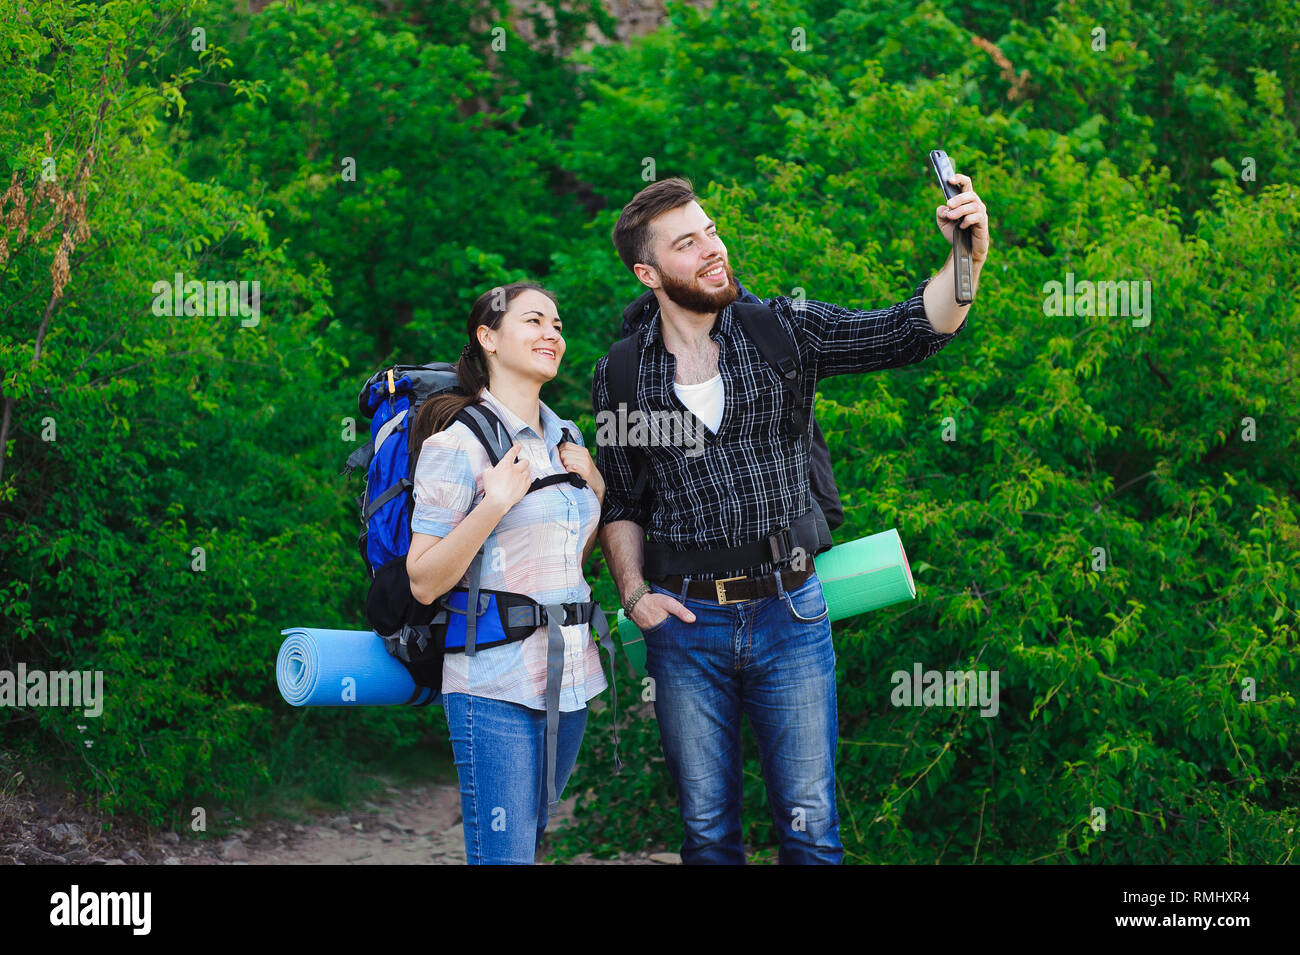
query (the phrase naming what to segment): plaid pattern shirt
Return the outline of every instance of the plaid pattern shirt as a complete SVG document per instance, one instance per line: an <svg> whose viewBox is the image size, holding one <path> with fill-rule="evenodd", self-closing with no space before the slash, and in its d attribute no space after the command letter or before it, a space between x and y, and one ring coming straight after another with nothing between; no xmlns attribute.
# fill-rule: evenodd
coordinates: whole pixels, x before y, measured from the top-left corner
<svg viewBox="0 0 1300 955"><path fill-rule="evenodd" d="M559 484L528 493L508 511L484 542L481 588L526 594L542 604L591 601L591 589L584 577L581 559L584 544L595 528L599 517L599 499L590 487L579 489L569 484ZM447 429L430 436L421 447L414 476L412 532L445 538L483 497L482 474L491 465L486 450L465 424L456 421ZM544 710L548 632L544 625L526 639L478 651L474 656L451 652L444 657L442 691L467 693ZM532 479L567 472L556 447L566 426L577 445L584 442L575 423L562 420L542 401L540 405L542 437L485 388L479 399L496 413L531 465ZM588 624L562 626L565 644L559 710L576 711L608 686ZM468 570L458 585L469 586Z"/></svg>
<svg viewBox="0 0 1300 955"><path fill-rule="evenodd" d="M647 489L639 501L631 498L636 473L627 447L599 440L596 463L607 485L600 524L631 520L645 529L648 539L680 549L704 549L755 542L810 510L812 503L809 479L811 437L791 438L783 430L790 395L727 307L721 310L709 335L719 346L718 364L725 388L724 412L717 433L704 429L703 452L688 443L642 447L649 469ZM797 346L802 370L800 392L810 408L817 382L828 377L904 366L929 359L965 328L966 320L953 334L936 334L926 316L923 295L927 278L909 299L883 309L863 310L781 296L765 301ZM637 406L642 412L687 415L692 427L702 428L672 389L677 360L663 345L658 310L639 330L640 378L636 385ZM592 401L595 413L612 409L608 383L608 355L595 364ZM759 565L691 576L700 579L774 572L775 564L770 560Z"/></svg>

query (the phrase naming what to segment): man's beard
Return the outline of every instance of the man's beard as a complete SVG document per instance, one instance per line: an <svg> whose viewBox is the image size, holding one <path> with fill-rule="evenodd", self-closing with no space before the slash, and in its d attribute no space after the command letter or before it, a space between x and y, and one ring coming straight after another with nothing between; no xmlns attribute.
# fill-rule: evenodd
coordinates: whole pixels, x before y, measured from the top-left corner
<svg viewBox="0 0 1300 955"><path fill-rule="evenodd" d="M703 287L698 276L692 281L681 281L665 273L661 273L661 284L669 300L685 310L701 314L714 314L735 301L739 294L732 270L728 261L722 264L729 284L712 292Z"/></svg>

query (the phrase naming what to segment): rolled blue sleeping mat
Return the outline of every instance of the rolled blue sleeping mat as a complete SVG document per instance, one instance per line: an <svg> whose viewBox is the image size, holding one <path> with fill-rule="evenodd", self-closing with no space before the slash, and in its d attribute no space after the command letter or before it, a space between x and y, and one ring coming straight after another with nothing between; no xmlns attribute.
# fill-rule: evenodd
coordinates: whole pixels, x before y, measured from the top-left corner
<svg viewBox="0 0 1300 955"><path fill-rule="evenodd" d="M375 632L308 628L289 628L282 631L285 636L276 660L277 685L284 699L293 706L330 706L426 704L441 705L441 696L435 698L432 689L417 686L404 665L388 653L382 640Z"/></svg>

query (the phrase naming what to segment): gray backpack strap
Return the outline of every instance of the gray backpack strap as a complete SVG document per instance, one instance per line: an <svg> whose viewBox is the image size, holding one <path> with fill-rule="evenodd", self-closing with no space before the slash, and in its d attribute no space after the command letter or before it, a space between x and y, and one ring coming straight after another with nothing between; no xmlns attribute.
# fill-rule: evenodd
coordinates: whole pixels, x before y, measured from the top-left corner
<svg viewBox="0 0 1300 955"><path fill-rule="evenodd" d="M408 414L409 408L403 410L384 424L377 433L373 442L375 455L379 454L384 444L394 431L399 429Z"/></svg>
<svg viewBox="0 0 1300 955"><path fill-rule="evenodd" d="M476 629L479 612L479 593L483 553L481 548L473 559L470 566L470 579L467 597L466 612L465 655L472 656L476 653Z"/></svg>
<svg viewBox="0 0 1300 955"><path fill-rule="evenodd" d="M561 627L567 615L563 604L547 604L546 608L548 632L547 671L545 688L546 720L546 779L548 806L548 816L558 812L559 805L555 782L555 775L558 747L559 698L563 673L565 642Z"/></svg>
<svg viewBox="0 0 1300 955"><path fill-rule="evenodd" d="M470 404L458 416L468 418L465 423L484 445L489 454L490 463L494 466L502 459L512 443L496 415L477 405Z"/></svg>
<svg viewBox="0 0 1300 955"><path fill-rule="evenodd" d="M619 744L617 726L617 696L614 651L614 642L611 638L607 617L597 602L592 608L590 624L595 633L595 641L598 648L603 647L607 652L610 668L609 684L611 689L615 772L621 771L622 764L619 752Z"/></svg>

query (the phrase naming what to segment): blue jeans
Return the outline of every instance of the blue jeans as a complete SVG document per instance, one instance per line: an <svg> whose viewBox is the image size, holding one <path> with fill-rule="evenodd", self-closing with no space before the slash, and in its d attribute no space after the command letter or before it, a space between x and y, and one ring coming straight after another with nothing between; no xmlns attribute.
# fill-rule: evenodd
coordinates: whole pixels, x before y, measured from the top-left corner
<svg viewBox="0 0 1300 955"><path fill-rule="evenodd" d="M682 861L687 864L742 864L746 861L741 839L742 758L741 753L741 715L747 714L756 737L772 820L780 839L779 861L783 864L839 864L842 860L834 769L838 733L835 664L828 610L818 577L814 574L798 590L728 605L687 598L651 583L652 591L676 597L696 615L695 623L685 623L673 615L645 632L647 674L653 679L655 710L667 765L677 788L684 827Z"/></svg>
<svg viewBox="0 0 1300 955"><path fill-rule="evenodd" d="M443 700L460 786L467 864L532 864L548 821L546 784L545 713L519 704L460 693L448 693ZM555 778L558 797L573 770L585 729L588 709L560 713Z"/></svg>

